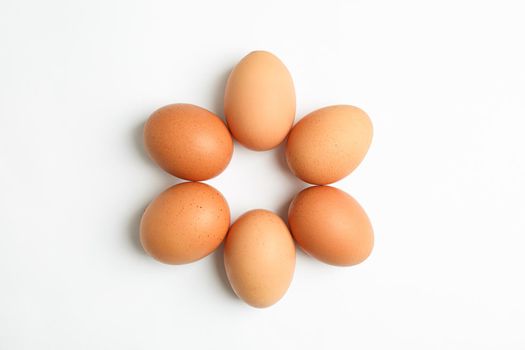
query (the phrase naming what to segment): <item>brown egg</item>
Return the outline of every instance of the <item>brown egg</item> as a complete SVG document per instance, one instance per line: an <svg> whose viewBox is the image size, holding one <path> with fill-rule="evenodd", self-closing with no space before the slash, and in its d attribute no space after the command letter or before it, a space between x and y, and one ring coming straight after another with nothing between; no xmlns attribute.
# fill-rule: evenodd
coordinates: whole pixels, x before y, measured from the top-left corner
<svg viewBox="0 0 525 350"><path fill-rule="evenodd" d="M140 228L140 236L141 242L146 252L159 261L170 264L183 264L195 261L208 255L218 247L227 233L230 222L230 212L227 202L220 192L208 185L197 182L186 182L171 187L162 193L149 204L142 217Z"/></svg>
<svg viewBox="0 0 525 350"><path fill-rule="evenodd" d="M191 104L172 104L159 109L150 116L144 127L144 138L146 149L150 156L158 165L171 174L183 179L195 181L207 180L221 173L226 167L231 159L233 151L233 142L230 134L226 126L219 117L205 109Z"/></svg>
<svg viewBox="0 0 525 350"><path fill-rule="evenodd" d="M242 215L232 226L225 241L224 259L227 275L231 285L237 295L251 306L262 308L272 305L282 298L291 283L295 267L295 246L291 235L286 225L280 217L267 210L253 210Z"/></svg>
<svg viewBox="0 0 525 350"><path fill-rule="evenodd" d="M294 126L288 137L286 148L286 158L291 171L302 180L309 183L321 185L333 183L347 176L358 166L365 156L371 143L373 131L371 122L366 113L359 108L347 105L339 105L322 108L307 115Z"/></svg>
<svg viewBox="0 0 525 350"><path fill-rule="evenodd" d="M271 53L263 51L254 51L243 58L232 71L227 82L224 100L224 109L228 125L233 135L241 144L250 149L259 151L272 149L279 145L286 137L293 124L295 116L296 101L293 81L289 72L282 62Z"/></svg>
<svg viewBox="0 0 525 350"><path fill-rule="evenodd" d="M355 265L365 260L371 253L374 243L374 237L372 227L366 213L356 200L346 193L338 189L327 186L314 186L301 191L293 200L289 209L289 224L292 234L296 241L306 253L328 264L343 266Z"/></svg>

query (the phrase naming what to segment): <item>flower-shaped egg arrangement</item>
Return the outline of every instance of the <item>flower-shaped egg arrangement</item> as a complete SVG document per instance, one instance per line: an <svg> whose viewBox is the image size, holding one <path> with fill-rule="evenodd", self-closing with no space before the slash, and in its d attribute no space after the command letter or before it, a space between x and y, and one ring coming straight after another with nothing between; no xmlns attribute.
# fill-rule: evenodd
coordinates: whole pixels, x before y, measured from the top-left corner
<svg viewBox="0 0 525 350"><path fill-rule="evenodd" d="M159 261L170 264L184 264L198 260L210 254L224 241L224 265L232 288L239 297L254 307L267 307L277 302L286 292L293 278L296 257L294 240L308 254L328 264L346 266L358 264L370 255L374 241L373 231L367 215L356 200L341 190L326 185L344 178L356 168L367 153L372 137L372 126L369 118L361 109L347 105L328 106L310 113L293 126L296 109L295 91L292 78L284 64L273 54L263 51L254 51L243 58L230 74L225 91L224 110L228 126L212 112L192 104L173 104L160 108L151 115L145 125L144 134L145 147L151 158L163 169L173 175L189 181L168 188L150 203L143 214L140 226L140 238L145 251ZM232 135L242 145L252 150L263 151L275 148L286 139L286 159L290 169L299 179L314 185L298 193L290 204L288 215L288 226L276 213L261 209L249 211L241 216L230 226L230 211L227 201L217 189L200 182L219 175L230 162L233 151Z"/></svg>

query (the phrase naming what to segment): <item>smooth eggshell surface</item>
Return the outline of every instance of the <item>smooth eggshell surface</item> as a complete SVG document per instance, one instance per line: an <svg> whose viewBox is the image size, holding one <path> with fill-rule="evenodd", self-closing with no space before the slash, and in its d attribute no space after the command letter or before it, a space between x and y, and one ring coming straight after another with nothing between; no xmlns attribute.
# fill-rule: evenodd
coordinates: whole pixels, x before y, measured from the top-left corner
<svg viewBox="0 0 525 350"><path fill-rule="evenodd" d="M230 212L227 202L220 192L208 185L197 182L186 182L171 187L162 193L150 203L143 214L140 226L140 236L141 242L146 252L159 261L170 264L183 264L198 260L209 254L219 246L227 233L230 222Z"/></svg>
<svg viewBox="0 0 525 350"><path fill-rule="evenodd" d="M293 124L296 108L296 102L294 85L290 73L281 61L271 53L263 51L254 51L243 58L232 71L228 79L225 91L224 104L224 109L228 125L233 135L241 144L250 149L259 151L272 149L279 145L286 137Z"/></svg>
<svg viewBox="0 0 525 350"><path fill-rule="evenodd" d="M237 295L247 303L254 307L263 308L274 304L285 294L292 280L295 267L295 246L291 234L282 219L272 212L264 210L253 210L242 215L231 227L225 241L224 260L227 275L231 285Z"/></svg>
<svg viewBox="0 0 525 350"><path fill-rule="evenodd" d="M326 263L341 266L355 265L365 260L371 253L374 243L374 236L372 226L366 213L355 199L341 190L328 186L314 186L301 191L293 200L289 209L289 225L293 236L298 244L306 253Z"/></svg>
<svg viewBox="0 0 525 350"><path fill-rule="evenodd" d="M159 109L150 116L144 127L144 139L147 152L156 163L166 171L173 175L186 180L199 181L206 180L216 176L224 170L230 162L233 151L233 140L224 122L214 114L203 108L189 104L172 104Z"/></svg>
<svg viewBox="0 0 525 350"><path fill-rule="evenodd" d="M361 162L365 156L371 143L373 131L371 122L366 113L359 108L347 105L336 105L317 110L307 115L294 126L288 137L286 148L286 158L290 169L296 176L308 183L322 185L333 183L349 175Z"/></svg>

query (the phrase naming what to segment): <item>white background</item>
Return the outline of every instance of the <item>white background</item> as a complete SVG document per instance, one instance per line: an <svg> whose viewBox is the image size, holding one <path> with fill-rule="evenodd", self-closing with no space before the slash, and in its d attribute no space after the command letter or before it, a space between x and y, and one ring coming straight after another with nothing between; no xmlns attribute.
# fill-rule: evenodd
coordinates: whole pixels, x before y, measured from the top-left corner
<svg viewBox="0 0 525 350"><path fill-rule="evenodd" d="M525 9L520 1L318 1L257 1L29 1L0 1L0 349L525 349L525 45ZM220 251L190 266L163 266L144 254L137 239L141 211L156 194L178 181L155 166L144 153L141 138L142 125L152 110L172 102L190 102L222 114L222 94L227 74L240 58L254 49L271 50L285 62L295 79L299 117L322 106L338 103L354 104L368 111L375 126L375 138L365 161L352 175L335 185L357 197L369 214L376 232L376 247L370 259L357 267L337 268L322 264L298 251L296 275L286 296L274 307L257 311L236 298L226 282ZM280 150L262 153L252 152L236 145L230 168L209 183L221 190L231 204L233 220L249 208L266 208L284 214L290 198L304 185L288 173Z"/></svg>

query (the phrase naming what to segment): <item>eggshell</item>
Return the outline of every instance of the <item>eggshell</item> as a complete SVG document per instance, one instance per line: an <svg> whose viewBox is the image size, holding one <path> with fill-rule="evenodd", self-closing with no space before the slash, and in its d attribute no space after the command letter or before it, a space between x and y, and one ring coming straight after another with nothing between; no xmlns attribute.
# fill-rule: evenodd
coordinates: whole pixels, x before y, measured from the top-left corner
<svg viewBox="0 0 525 350"><path fill-rule="evenodd" d="M220 192L208 185L196 182L185 182L169 188L152 201L143 214L140 226L140 236L141 242L146 252L159 261L170 264L184 264L203 258L217 248L223 240L228 230L230 222L230 212L227 202Z"/></svg>
<svg viewBox="0 0 525 350"><path fill-rule="evenodd" d="M371 143L373 131L371 122L366 113L359 108L347 105L337 105L319 109L307 115L294 126L288 137L285 154L290 169L298 177L308 183L321 185L333 183L349 175L361 162L365 156Z"/></svg>
<svg viewBox="0 0 525 350"><path fill-rule="evenodd" d="M292 280L295 267L295 246L291 235L286 225L280 217L267 210L253 210L242 215L232 226L225 241L224 259L227 275L232 287L237 295L250 305L259 308L267 307L274 304L285 294Z"/></svg>
<svg viewBox="0 0 525 350"><path fill-rule="evenodd" d="M232 71L226 85L224 101L224 110L230 130L239 143L250 149L259 151L272 149L279 145L286 137L293 123L295 117L296 101L293 81L289 72L282 62L274 55L265 51L254 51L243 58Z"/></svg>
<svg viewBox="0 0 525 350"><path fill-rule="evenodd" d="M227 127L219 117L204 108L189 104L172 104L159 109L150 116L144 127L144 138L146 149L152 159L162 168L171 174L183 179L197 181L209 179L216 176L224 170L230 161L233 153L233 141Z"/></svg>
<svg viewBox="0 0 525 350"><path fill-rule="evenodd" d="M310 255L328 264L343 266L355 265L365 260L371 253L374 243L373 229L366 213L356 200L346 193L338 189L327 186L314 186L301 191L294 199L289 208L289 225L293 236L302 249Z"/></svg>

